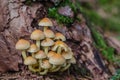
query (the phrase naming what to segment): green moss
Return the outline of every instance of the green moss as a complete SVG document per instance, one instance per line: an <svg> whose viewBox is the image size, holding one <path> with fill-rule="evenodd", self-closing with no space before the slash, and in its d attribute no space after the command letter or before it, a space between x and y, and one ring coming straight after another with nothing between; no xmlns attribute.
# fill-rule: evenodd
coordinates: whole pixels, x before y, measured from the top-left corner
<svg viewBox="0 0 120 80"><path fill-rule="evenodd" d="M119 68L116 72L116 74L111 77L110 80L120 80L120 70Z"/></svg>
<svg viewBox="0 0 120 80"><path fill-rule="evenodd" d="M57 10L59 10L57 8L53 7L54 8L49 8L48 13L48 17L50 17L56 19L58 23L61 23L66 25L69 24L73 23L73 18L72 18L65 16L59 14Z"/></svg>
<svg viewBox="0 0 120 80"><path fill-rule="evenodd" d="M75 14L79 11L77 11L77 5L76 7L75 3L73 3L69 0L64 0L62 3L55 7L51 8L48 9L48 17L50 17L56 19L58 23L61 23L65 25L68 25L74 22L74 19L78 19L76 18L72 18L65 16L62 15L58 13L58 8L61 7L68 5L69 5Z"/></svg>

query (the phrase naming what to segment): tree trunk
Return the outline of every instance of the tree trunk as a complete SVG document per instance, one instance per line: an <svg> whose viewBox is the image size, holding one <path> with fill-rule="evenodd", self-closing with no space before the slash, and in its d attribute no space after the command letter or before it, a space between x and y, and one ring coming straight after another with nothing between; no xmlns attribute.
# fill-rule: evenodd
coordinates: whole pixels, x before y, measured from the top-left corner
<svg viewBox="0 0 120 80"><path fill-rule="evenodd" d="M15 49L15 45L18 39L22 38L30 40L29 39L30 33L35 29L37 28L42 29L42 27L38 27L37 22L37 20L43 17L45 17L46 13L46 12L42 4L40 3L36 3L31 6L28 6L22 3L22 0L0 0L0 40L0 72L15 71L20 71L21 69L22 62L21 53ZM55 20L52 20L55 26L50 28L54 31L58 31L62 33L66 36L67 40L67 42L66 42L72 49L77 60L77 65L78 67L82 67L83 65L89 70L92 75L94 80L106 80L108 79L108 75L107 74L104 70L106 70L102 67L101 67L97 58L101 56L97 55L97 57L96 58L96 54L99 54L98 52L96 53L93 51L95 50L92 45L93 43L90 31L84 21L81 23L75 22L73 26L69 28L65 26L64 27L60 27ZM74 76L74 72L70 74ZM102 62L101 58L99 58L101 60ZM22 69L23 71L25 70L23 69ZM65 78L60 78L63 79Z"/></svg>

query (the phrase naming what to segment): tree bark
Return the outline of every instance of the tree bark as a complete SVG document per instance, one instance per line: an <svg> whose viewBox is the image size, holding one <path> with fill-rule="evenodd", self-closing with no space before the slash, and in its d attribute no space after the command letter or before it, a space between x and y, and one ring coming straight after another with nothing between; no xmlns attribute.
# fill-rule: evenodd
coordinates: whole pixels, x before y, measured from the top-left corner
<svg viewBox="0 0 120 80"><path fill-rule="evenodd" d="M0 72L15 71L19 71L20 69L19 65L23 64L22 63L21 53L15 49L15 45L18 39L22 38L30 40L29 39L30 33L36 28L43 29L40 27L38 27L37 22L38 19L43 17L46 15L44 14L45 10L43 9L43 5L39 3L40 4L33 4L32 6L28 6L22 3L22 0L0 0L0 39ZM82 65L80 64L84 64L89 71L90 69L90 73L92 73L93 79L96 80L107 80L108 76L104 70L103 69L99 64L97 60L96 59L94 51L93 53L94 48L92 46L93 43L90 31L85 23L86 22L78 23L80 22L76 22L69 28L65 26L61 27L60 27L55 20L52 20L54 24L54 27L51 27L52 30L56 32L57 31L62 33L66 36L67 40L66 42L72 49L77 60L77 65L80 66ZM35 20L35 24L34 22Z"/></svg>

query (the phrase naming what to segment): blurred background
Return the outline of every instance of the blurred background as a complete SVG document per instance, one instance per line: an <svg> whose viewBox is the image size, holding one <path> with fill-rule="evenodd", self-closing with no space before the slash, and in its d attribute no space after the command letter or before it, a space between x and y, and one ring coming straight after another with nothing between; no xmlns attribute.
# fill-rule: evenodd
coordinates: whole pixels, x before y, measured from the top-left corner
<svg viewBox="0 0 120 80"><path fill-rule="evenodd" d="M83 9L81 10L85 10L84 11L89 17L89 19L92 23L93 24L97 27L95 28L102 29L102 32L103 30L105 34L113 36L120 40L120 0L79 0L81 3Z"/></svg>

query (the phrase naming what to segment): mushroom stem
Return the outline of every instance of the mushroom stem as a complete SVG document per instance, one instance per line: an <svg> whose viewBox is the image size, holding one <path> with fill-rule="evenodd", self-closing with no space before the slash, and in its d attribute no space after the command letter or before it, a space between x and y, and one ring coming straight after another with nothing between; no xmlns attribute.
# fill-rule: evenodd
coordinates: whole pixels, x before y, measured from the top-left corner
<svg viewBox="0 0 120 80"><path fill-rule="evenodd" d="M36 56L34 55L36 54L32 53L32 57Z"/></svg>
<svg viewBox="0 0 120 80"><path fill-rule="evenodd" d="M44 75L47 74L48 70L49 69L45 69L43 72L39 72L40 75Z"/></svg>
<svg viewBox="0 0 120 80"><path fill-rule="evenodd" d="M56 72L62 67L59 66L54 69L49 72Z"/></svg>
<svg viewBox="0 0 120 80"><path fill-rule="evenodd" d="M29 70L33 72L35 72L39 71L39 69L35 69L31 66L33 65L28 65Z"/></svg>
<svg viewBox="0 0 120 80"><path fill-rule="evenodd" d="M70 63L68 64L60 70L62 72L68 69L71 65Z"/></svg>
<svg viewBox="0 0 120 80"><path fill-rule="evenodd" d="M48 54L48 47L45 47L44 50L45 54Z"/></svg>
<svg viewBox="0 0 120 80"><path fill-rule="evenodd" d="M26 59L24 58L28 57L26 55L26 51L24 49L22 52L22 56L24 60Z"/></svg>
<svg viewBox="0 0 120 80"><path fill-rule="evenodd" d="M48 26L45 26L44 29L44 31L48 29Z"/></svg>
<svg viewBox="0 0 120 80"><path fill-rule="evenodd" d="M41 72L41 67L42 59L39 59L39 69Z"/></svg>
<svg viewBox="0 0 120 80"><path fill-rule="evenodd" d="M50 70L50 71L54 70L57 66L55 65L53 65L51 69Z"/></svg>
<svg viewBox="0 0 120 80"><path fill-rule="evenodd" d="M60 55L62 48L60 47L58 47L57 53L59 53Z"/></svg>
<svg viewBox="0 0 120 80"><path fill-rule="evenodd" d="M40 40L37 40L36 43L37 46L40 51Z"/></svg>

